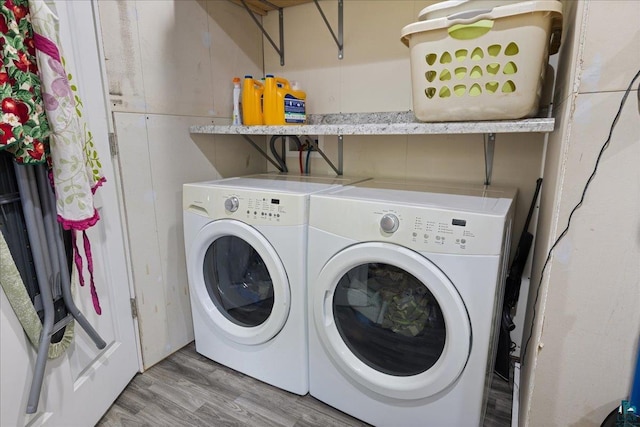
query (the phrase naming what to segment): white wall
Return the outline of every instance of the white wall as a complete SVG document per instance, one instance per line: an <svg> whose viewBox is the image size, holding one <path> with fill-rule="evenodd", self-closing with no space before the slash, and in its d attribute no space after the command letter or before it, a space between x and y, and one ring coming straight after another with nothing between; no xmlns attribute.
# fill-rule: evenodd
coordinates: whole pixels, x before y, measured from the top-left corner
<svg viewBox="0 0 640 427"><path fill-rule="evenodd" d="M132 276L137 300L143 360L146 369L193 339L182 229L182 184L265 171L267 162L244 141L222 136L189 135L189 127L193 125L229 122L232 108L232 77L262 73L262 50L260 32L243 9L227 1L155 1L99 1L110 101L119 150L118 158L127 222Z"/></svg>
<svg viewBox="0 0 640 427"><path fill-rule="evenodd" d="M521 424L535 426L597 426L628 395L640 330L640 218L640 175L637 164L640 159L640 120L636 95L631 93L582 206L574 215L570 230L555 250L547 268L540 288L533 334L524 363L521 393ZM566 226L569 213L578 201L623 96L623 91L640 67L640 31L637 25L640 14L640 3L625 1L565 2L566 28L558 81L556 116L558 129L550 138L545 174L546 183L542 196L542 207L533 280L536 285L540 280L540 271L550 245ZM530 301L534 300L537 286L532 286ZM532 313L530 309L526 330L530 329Z"/></svg>

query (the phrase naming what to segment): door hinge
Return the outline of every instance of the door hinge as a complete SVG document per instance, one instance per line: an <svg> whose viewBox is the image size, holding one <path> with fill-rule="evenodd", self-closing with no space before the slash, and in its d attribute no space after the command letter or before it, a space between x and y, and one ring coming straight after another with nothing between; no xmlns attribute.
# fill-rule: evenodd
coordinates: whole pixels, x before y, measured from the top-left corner
<svg viewBox="0 0 640 427"><path fill-rule="evenodd" d="M109 147L111 156L114 157L118 155L118 151L117 140L115 133L109 133L108 135L109 143Z"/></svg>
<svg viewBox="0 0 640 427"><path fill-rule="evenodd" d="M131 298L130 301L130 305L132 317L134 319L138 317L137 308L136 298Z"/></svg>

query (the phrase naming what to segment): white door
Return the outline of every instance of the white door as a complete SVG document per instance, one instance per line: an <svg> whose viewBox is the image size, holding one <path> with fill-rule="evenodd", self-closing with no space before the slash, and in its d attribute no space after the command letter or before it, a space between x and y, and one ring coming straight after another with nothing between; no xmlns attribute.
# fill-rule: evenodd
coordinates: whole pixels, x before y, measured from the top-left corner
<svg viewBox="0 0 640 427"><path fill-rule="evenodd" d="M353 245L333 256L322 269L314 285L311 304L315 328L323 346L341 372L368 389L385 396L400 399L420 399L439 393L453 383L463 371L470 353L472 332L466 307L452 282L436 265L418 253L394 244L374 242Z"/></svg>
<svg viewBox="0 0 640 427"><path fill-rule="evenodd" d="M66 426L88 426L96 423L139 369L140 363L134 323L131 313L129 281L126 267L125 250L114 169L109 155L107 114L103 87L100 57L97 50L98 42L93 2L72 2L56 1L56 8L60 19L61 35L67 71L72 74L84 103L84 116L93 134L107 183L97 191L97 208L102 219L88 231L92 247L96 285L103 311L100 317L94 312L88 287L77 288L75 302L108 345L100 351L77 324L74 340L64 355L57 359L48 361L37 413L27 416L25 410L36 357L36 353L27 340L4 294L0 295L0 376L2 380L0 386L0 426L35 425Z"/></svg>
<svg viewBox="0 0 640 427"><path fill-rule="evenodd" d="M246 345L257 345L267 342L280 332L288 317L290 306L290 292L289 281L283 264L276 251L266 238L251 226L236 220L223 219L206 224L197 234L189 249L188 272L191 287L193 309L200 312L206 328L215 328L232 341Z"/></svg>

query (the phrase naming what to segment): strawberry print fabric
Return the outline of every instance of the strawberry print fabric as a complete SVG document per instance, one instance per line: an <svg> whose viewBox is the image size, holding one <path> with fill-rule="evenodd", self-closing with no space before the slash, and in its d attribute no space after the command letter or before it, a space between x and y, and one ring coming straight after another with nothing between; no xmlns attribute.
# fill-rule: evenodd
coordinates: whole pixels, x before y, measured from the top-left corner
<svg viewBox="0 0 640 427"><path fill-rule="evenodd" d="M41 94L33 35L28 4L28 0L0 0L0 50L1 54L0 73L0 150L6 150L14 154L16 161L23 164L33 164L42 163L49 160L49 150L47 139L49 128Z"/></svg>

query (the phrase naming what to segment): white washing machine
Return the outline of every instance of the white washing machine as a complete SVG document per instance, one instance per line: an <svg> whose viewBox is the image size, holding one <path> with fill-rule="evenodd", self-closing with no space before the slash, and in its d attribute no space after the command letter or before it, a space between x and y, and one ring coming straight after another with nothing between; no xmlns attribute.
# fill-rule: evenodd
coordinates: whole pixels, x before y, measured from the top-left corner
<svg viewBox="0 0 640 427"><path fill-rule="evenodd" d="M341 177L306 177L272 174L266 174L183 185L184 230L187 267L195 337L196 350L208 358L282 389L302 395L308 393L308 377L306 291L306 250L309 194L338 187L358 180Z"/></svg>
<svg viewBox="0 0 640 427"><path fill-rule="evenodd" d="M476 426L482 423L494 358L515 199L516 190L442 184L426 184L372 180L311 197L308 246L310 395L359 419L378 426Z"/></svg>

